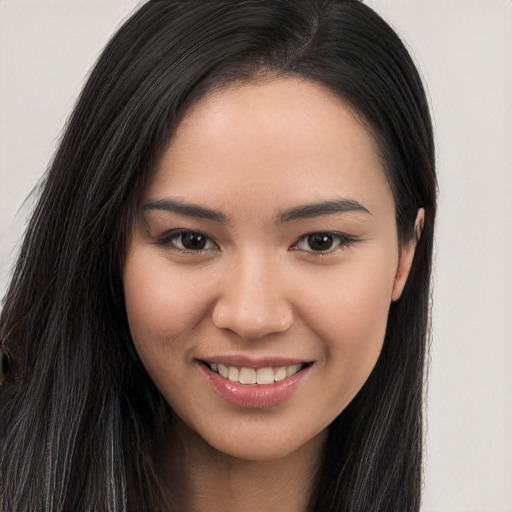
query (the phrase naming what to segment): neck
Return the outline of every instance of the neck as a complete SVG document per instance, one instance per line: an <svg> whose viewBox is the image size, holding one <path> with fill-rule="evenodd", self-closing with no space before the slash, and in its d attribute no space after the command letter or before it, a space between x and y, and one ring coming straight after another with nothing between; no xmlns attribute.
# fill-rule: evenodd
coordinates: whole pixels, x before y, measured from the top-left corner
<svg viewBox="0 0 512 512"><path fill-rule="evenodd" d="M242 510L246 512L268 512L272 511L289 512L307 511L327 434L325 431L291 454L276 460L242 460L220 452L209 445L199 436L178 420L168 441L159 451L157 464L174 510L190 512L213 512L229 510Z"/></svg>

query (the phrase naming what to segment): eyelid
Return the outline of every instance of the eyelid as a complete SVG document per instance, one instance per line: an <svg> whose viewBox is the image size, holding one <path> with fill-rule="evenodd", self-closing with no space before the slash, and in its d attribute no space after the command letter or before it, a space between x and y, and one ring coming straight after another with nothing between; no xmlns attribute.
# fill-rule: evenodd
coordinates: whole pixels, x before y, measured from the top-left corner
<svg viewBox="0 0 512 512"><path fill-rule="evenodd" d="M303 235L292 245L291 249L294 250L299 251L313 255L322 256L329 255L340 250L346 249L358 241L358 239L341 232L327 231L315 231ZM322 251L316 251L312 249L302 249L298 247L300 243L305 242L307 238L315 235L326 235L331 237L339 242L332 248Z"/></svg>
<svg viewBox="0 0 512 512"><path fill-rule="evenodd" d="M154 244L165 248L171 250L186 254L203 254L213 250L218 250L219 246L212 236L200 230L187 228L175 228L165 232L156 239ZM326 256L349 247L359 240L358 239L345 233L332 231L314 231L300 236L290 248L292 250L298 251L316 256ZM190 233L204 237L212 246L202 249L188 249L177 246L174 240L186 233ZM299 247L300 244L306 242L308 238L317 235L325 235L333 238L334 242L334 246L325 250L316 250L309 248L303 248Z"/></svg>
<svg viewBox="0 0 512 512"><path fill-rule="evenodd" d="M154 245L160 246L186 254L203 254L209 251L214 250L219 248L219 246L211 236L204 232L199 230L187 228L176 228L165 232L157 238ZM213 247L202 249L193 250L179 247L174 244L173 241L185 233L191 233L205 237L208 241L212 243Z"/></svg>

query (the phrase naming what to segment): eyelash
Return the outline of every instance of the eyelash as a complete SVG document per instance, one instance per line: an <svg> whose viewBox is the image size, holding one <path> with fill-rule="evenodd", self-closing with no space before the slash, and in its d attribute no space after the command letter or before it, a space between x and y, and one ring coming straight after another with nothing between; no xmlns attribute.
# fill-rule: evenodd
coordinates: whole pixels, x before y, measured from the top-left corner
<svg viewBox="0 0 512 512"><path fill-rule="evenodd" d="M321 256L326 256L347 248L354 244L357 240L343 233L325 231L327 232L315 232L304 235L291 247L297 251L302 251L306 253ZM309 245L309 250L300 248L299 245L304 243L305 244L311 243L312 237L328 238L332 240L333 246L325 250L314 251Z"/></svg>
<svg viewBox="0 0 512 512"><path fill-rule="evenodd" d="M306 234L300 237L290 248L295 251L299 251L317 256L326 256L347 248L353 245L358 240L343 233L326 231L319 231ZM155 242L155 245L166 247L184 254L203 254L212 250L220 248L216 242L208 235L200 231L187 229L177 229L167 232ZM332 240L333 248L332 246L325 250L314 251L309 245L309 250L305 248L300 248L300 244L308 244L308 238L310 244L313 237L328 238ZM197 249L192 249L183 247L182 240L183 235L190 235L204 239L206 245L211 244L211 247L205 247ZM182 247L176 246L176 241L180 242Z"/></svg>
<svg viewBox="0 0 512 512"><path fill-rule="evenodd" d="M156 241L156 245L166 247L179 252L187 254L200 254L219 247L210 236L200 231L187 229L176 229L165 233L165 234ZM174 241L182 239L183 236L188 234L198 237L204 237L207 244L212 243L213 247L194 249L188 249L184 247L177 247Z"/></svg>

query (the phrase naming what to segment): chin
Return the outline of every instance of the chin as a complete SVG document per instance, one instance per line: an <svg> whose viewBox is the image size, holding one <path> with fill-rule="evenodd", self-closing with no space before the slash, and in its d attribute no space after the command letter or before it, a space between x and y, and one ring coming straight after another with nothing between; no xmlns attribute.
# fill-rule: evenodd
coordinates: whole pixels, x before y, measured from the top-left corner
<svg viewBox="0 0 512 512"><path fill-rule="evenodd" d="M257 424L250 428L245 424L243 428L237 430L235 426L227 431L223 429L219 432L214 429L210 429L202 434L195 432L208 447L216 452L237 459L250 461L269 462L287 458L298 452L307 452L309 447L315 450L324 443L327 436L328 428L317 433L299 432L281 428L269 428L268 424Z"/></svg>

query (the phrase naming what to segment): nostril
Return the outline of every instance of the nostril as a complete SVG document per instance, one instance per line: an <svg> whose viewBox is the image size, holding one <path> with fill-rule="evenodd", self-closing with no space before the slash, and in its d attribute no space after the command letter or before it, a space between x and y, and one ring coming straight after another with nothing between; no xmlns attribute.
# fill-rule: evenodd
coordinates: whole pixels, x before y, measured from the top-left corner
<svg viewBox="0 0 512 512"><path fill-rule="evenodd" d="M235 333L243 339L256 339L272 333L283 332L289 329L293 321L293 314L291 308L285 304L265 305L255 305L246 304L245 306L224 300L217 303L213 311L212 317L214 325L219 328L229 330Z"/></svg>

